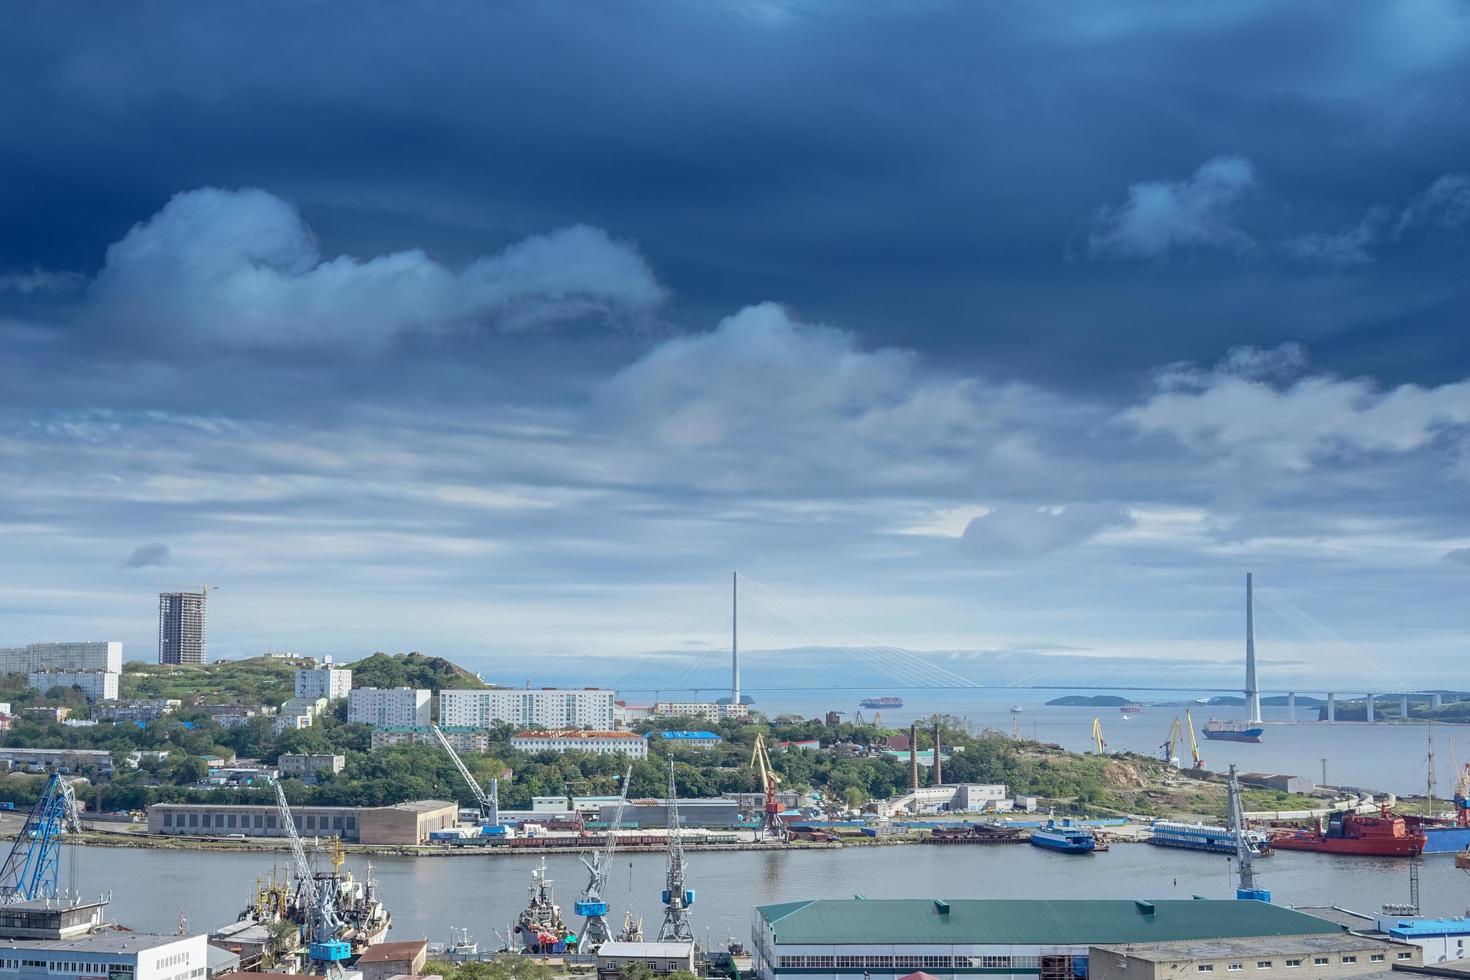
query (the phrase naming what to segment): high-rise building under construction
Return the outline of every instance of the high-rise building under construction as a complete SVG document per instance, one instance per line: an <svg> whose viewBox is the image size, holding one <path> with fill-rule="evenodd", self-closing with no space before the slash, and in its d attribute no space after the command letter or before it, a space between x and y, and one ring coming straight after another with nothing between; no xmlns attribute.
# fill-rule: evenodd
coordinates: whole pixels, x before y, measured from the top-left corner
<svg viewBox="0 0 1470 980"><path fill-rule="evenodd" d="M204 664L206 660L206 605L207 589L196 592L161 593L159 597L159 641L158 646L159 662L163 664Z"/></svg>

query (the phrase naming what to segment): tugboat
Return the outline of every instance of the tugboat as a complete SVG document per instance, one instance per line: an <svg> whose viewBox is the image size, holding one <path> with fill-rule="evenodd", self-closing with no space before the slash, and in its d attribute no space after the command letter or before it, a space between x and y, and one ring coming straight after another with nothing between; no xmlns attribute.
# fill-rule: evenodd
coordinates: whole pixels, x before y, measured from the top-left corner
<svg viewBox="0 0 1470 980"><path fill-rule="evenodd" d="M1064 853L1075 854L1089 853L1097 849L1097 842L1092 832L1073 823L1070 818L1064 818L1060 821L1053 818L1044 825L1033 830L1030 837L1030 844Z"/></svg>
<svg viewBox="0 0 1470 980"><path fill-rule="evenodd" d="M1303 830L1274 837L1271 842L1273 847L1284 850L1296 850L1365 856L1411 857L1422 854L1426 843L1426 835L1411 831L1402 817L1395 814L1385 805L1376 816L1347 813L1330 813L1326 831Z"/></svg>
<svg viewBox="0 0 1470 980"><path fill-rule="evenodd" d="M567 952L569 944L575 944L575 936L570 934L554 901L551 886L543 856L539 868L533 868L528 907L521 912L513 929L525 951L534 954L562 954Z"/></svg>

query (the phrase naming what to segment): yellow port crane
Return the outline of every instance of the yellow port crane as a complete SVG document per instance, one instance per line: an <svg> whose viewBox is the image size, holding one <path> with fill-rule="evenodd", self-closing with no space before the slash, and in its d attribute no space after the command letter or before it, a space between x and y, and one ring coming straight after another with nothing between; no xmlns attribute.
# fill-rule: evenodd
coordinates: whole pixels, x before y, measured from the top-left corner
<svg viewBox="0 0 1470 980"><path fill-rule="evenodd" d="M1200 771L1205 770L1205 762L1202 758L1199 751L1195 728L1192 718L1192 712L1186 709L1186 720L1191 752L1193 769Z"/></svg>
<svg viewBox="0 0 1470 980"><path fill-rule="evenodd" d="M1183 737L1181 720L1176 716L1173 721L1166 741L1159 746L1162 760L1167 764L1173 764L1177 765L1179 761L1178 750Z"/></svg>
<svg viewBox="0 0 1470 980"><path fill-rule="evenodd" d="M759 839L775 838L784 842L788 839L788 831L781 817L781 806L778 798L779 778L770 759L763 734L758 734L752 751L751 766L759 775L764 797L764 804L762 821L757 833Z"/></svg>
<svg viewBox="0 0 1470 980"><path fill-rule="evenodd" d="M1094 717L1092 724L1092 738L1097 755L1104 755L1107 744L1103 737L1102 729L1100 718Z"/></svg>

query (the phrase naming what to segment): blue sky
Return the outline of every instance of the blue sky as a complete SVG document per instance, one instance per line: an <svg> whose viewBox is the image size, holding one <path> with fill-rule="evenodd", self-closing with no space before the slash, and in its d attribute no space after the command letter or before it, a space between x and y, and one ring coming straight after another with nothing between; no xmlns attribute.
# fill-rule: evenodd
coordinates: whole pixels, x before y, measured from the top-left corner
<svg viewBox="0 0 1470 980"><path fill-rule="evenodd" d="M340 656L414 648L456 657L492 673L712 644L723 635L731 567L885 643L914 649L1109 656L1146 652L1235 599L1248 568L1360 652L1448 684L1470 626L1470 259L1470 10L1462 3L1107 3L1053 10L984 3L711 2L694 4L257 4L246 7L108 6L80 19L45 4L19 10L0 48L0 600L3 642L108 636L151 658L156 591L212 583L211 652L238 657L275 646Z"/></svg>

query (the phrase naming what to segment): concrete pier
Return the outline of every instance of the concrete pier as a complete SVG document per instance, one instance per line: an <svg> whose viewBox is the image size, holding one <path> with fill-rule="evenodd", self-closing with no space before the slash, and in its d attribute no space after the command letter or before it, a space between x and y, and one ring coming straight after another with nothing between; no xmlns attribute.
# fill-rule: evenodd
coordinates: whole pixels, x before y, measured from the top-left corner
<svg viewBox="0 0 1470 980"><path fill-rule="evenodd" d="M1297 722L1295 696L1294 692L1288 692L1287 700L1288 716L1288 722L1293 723Z"/></svg>
<svg viewBox="0 0 1470 980"><path fill-rule="evenodd" d="M1327 695L1327 722L1335 722L1335 694L1330 691Z"/></svg>
<svg viewBox="0 0 1470 980"><path fill-rule="evenodd" d="M1372 694L1365 695L1366 705L1366 721L1371 724L1375 722L1375 700Z"/></svg>

